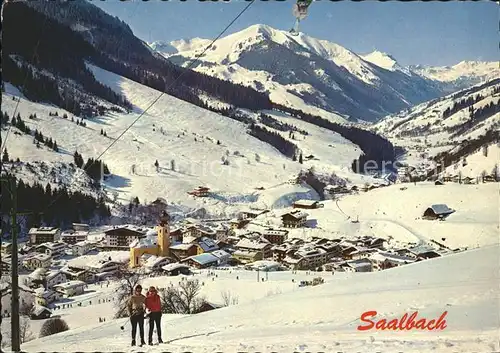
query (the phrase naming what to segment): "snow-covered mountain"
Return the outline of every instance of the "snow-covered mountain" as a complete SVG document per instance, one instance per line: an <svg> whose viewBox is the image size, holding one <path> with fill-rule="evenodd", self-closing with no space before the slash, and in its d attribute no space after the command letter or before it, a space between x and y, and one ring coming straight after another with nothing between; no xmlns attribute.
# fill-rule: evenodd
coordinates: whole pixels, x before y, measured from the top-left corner
<svg viewBox="0 0 500 353"><path fill-rule="evenodd" d="M411 137L425 139L432 144L440 142L449 144L458 143L466 139L475 138L490 130L496 130L500 125L500 78L446 96L423 103L412 108L387 117L374 125L373 130L393 138L404 137Z"/></svg>
<svg viewBox="0 0 500 353"><path fill-rule="evenodd" d="M432 67L418 66L409 66L412 71L430 79L443 82L448 83L457 88L464 88L495 79L500 78L500 62L494 62L468 61L463 61L453 66Z"/></svg>
<svg viewBox="0 0 500 353"><path fill-rule="evenodd" d="M251 86L257 90L270 92L270 98L275 102L312 112L326 111L363 120L371 120L442 95L442 87L433 81L422 77L409 71L388 69L374 64L340 45L301 34L292 37L287 31L278 30L258 23L238 32L219 39L212 48L205 53L194 67L196 71ZM175 63L186 66L203 51L210 40L196 38L189 40L174 41L168 44L178 49L174 54L168 45L168 51L161 53Z"/></svg>

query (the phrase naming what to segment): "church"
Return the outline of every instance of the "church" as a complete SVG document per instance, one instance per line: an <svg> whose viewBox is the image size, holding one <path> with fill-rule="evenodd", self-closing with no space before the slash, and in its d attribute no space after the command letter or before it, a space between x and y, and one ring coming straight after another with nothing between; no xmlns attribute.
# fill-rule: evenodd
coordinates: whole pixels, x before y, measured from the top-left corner
<svg viewBox="0 0 500 353"><path fill-rule="evenodd" d="M163 211L160 217L159 223L156 227L156 239L148 237L135 240L130 245L130 267L135 267L139 266L141 257L145 254L166 257L170 256L170 249L171 242L169 224L170 218L166 211Z"/></svg>

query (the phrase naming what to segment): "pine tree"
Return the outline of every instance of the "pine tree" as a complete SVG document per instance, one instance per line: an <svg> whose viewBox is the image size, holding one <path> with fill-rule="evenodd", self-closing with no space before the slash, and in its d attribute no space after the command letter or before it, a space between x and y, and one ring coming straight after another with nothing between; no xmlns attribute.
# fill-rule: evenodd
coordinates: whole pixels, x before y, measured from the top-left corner
<svg viewBox="0 0 500 353"><path fill-rule="evenodd" d="M154 164L155 168L156 166L156 171L159 172L159 164L157 160L156 160Z"/></svg>
<svg viewBox="0 0 500 353"><path fill-rule="evenodd" d="M2 162L9 162L9 155L7 149L8 148L5 148L4 153L2 157Z"/></svg>
<svg viewBox="0 0 500 353"><path fill-rule="evenodd" d="M299 158L299 163L302 164L303 164L303 156L301 151Z"/></svg>
<svg viewBox="0 0 500 353"><path fill-rule="evenodd" d="M54 141L53 146L54 147L52 147L54 151L58 152L58 148L57 143L58 142Z"/></svg>

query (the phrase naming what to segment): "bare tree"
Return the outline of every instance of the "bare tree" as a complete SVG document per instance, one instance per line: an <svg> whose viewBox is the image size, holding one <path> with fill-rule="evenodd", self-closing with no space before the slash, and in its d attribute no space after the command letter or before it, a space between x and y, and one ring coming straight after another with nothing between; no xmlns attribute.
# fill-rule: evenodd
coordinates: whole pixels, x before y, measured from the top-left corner
<svg viewBox="0 0 500 353"><path fill-rule="evenodd" d="M197 313L205 301L200 295L201 286L198 280L184 280L186 281L181 281L178 287L169 287L160 289L160 296L162 304L162 312L166 313L181 314L190 314Z"/></svg>
<svg viewBox="0 0 500 353"><path fill-rule="evenodd" d="M29 318L25 316L21 316L19 324L20 324L19 337L21 343L27 342L36 338L30 328L30 322ZM1 335L2 340L1 345L2 351L5 351L5 348L9 347L11 343L11 330L5 330Z"/></svg>
<svg viewBox="0 0 500 353"><path fill-rule="evenodd" d="M127 302L130 296L133 294L135 286L141 283L141 282L145 276L145 271L141 268L137 270L131 269L126 265L122 265L115 274L116 279L120 281L119 285L115 292L117 299L116 304L117 308L117 312L115 314L115 318L121 318L127 316Z"/></svg>
<svg viewBox="0 0 500 353"><path fill-rule="evenodd" d="M237 305L239 301L237 296L235 296L228 290L224 291L221 291L221 295L223 303L224 306Z"/></svg>

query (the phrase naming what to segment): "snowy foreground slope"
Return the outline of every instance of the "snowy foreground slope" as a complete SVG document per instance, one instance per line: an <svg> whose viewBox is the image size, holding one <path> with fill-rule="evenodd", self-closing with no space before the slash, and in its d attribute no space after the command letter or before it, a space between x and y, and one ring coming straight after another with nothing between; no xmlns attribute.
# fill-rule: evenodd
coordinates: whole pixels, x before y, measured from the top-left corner
<svg viewBox="0 0 500 353"><path fill-rule="evenodd" d="M165 351L226 352L249 351L273 351L422 352L458 352L493 351L498 350L498 328L500 324L498 294L499 268L499 244L379 272L334 277L327 283L265 298L255 302L237 305L187 317L165 321L163 325L164 339L170 341L164 345L131 350L129 332L119 331L124 319L90 327L85 327L22 344L23 351L137 351L156 352ZM366 324L359 321L362 312L377 310L377 317L373 320L401 318L403 314L418 311L418 318L436 319L446 311L446 328L442 331L378 331L374 330L358 331L357 326Z"/></svg>
<svg viewBox="0 0 500 353"><path fill-rule="evenodd" d="M296 176L300 169L310 167L307 163L303 165L286 158L271 146L247 134L245 124L200 108L164 94L145 115L118 141L102 157L114 176L105 182L108 191L117 191L119 200L128 202L130 197L138 196L141 202L163 197L170 202L183 203L193 207L208 206L223 208L228 204L253 201L258 198L257 187L269 188L279 185ZM23 162L37 160L67 162L73 162L73 153L77 150L85 159L98 157L154 100L160 96L160 92L98 68L91 67L97 79L123 95L134 105L135 111L130 114L111 114L86 121L86 128L71 121L71 114L67 113L69 119L62 119L63 110L49 105L30 102L22 98L17 111L32 130L38 129L46 136L56 140L60 150L60 154L45 148L38 149L27 135L17 134L15 127L7 140L7 148L12 159L20 158ZM337 168L350 165L351 161L359 156L360 148L336 134L315 127L308 137L312 142L307 153L314 153L314 146L321 148L330 144L340 153L328 155L327 163ZM187 192L200 185L208 186L216 197L210 199L211 204L200 204L188 197ZM12 115L17 103L12 98L15 93L9 84L7 92L3 94L2 110ZM299 186L297 190L288 192L309 193L308 189ZM223 165L221 159L228 154L229 165ZM30 113L37 113L37 119L27 119ZM154 167L155 159L159 161L159 172ZM57 112L59 117L49 116L49 112ZM99 134L102 128L108 136ZM308 198L317 197L313 191ZM2 130L2 138L5 138L6 130ZM256 154L260 156L260 161L256 161ZM172 159L176 167L172 171Z"/></svg>

